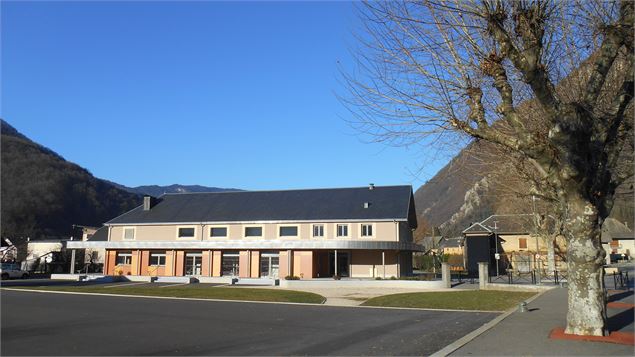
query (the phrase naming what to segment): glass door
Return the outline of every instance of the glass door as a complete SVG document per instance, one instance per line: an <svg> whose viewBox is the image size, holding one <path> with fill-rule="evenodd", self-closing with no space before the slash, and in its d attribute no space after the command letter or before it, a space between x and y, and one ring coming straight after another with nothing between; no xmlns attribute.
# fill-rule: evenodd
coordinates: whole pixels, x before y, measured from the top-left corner
<svg viewBox="0 0 635 357"><path fill-rule="evenodd" d="M262 277L277 278L279 270L279 253L267 252L262 252L260 259L260 276Z"/></svg>
<svg viewBox="0 0 635 357"><path fill-rule="evenodd" d="M202 275L202 253L186 253L185 266L185 275L194 276L198 276Z"/></svg>
<svg viewBox="0 0 635 357"><path fill-rule="evenodd" d="M223 252L222 257L221 268L222 272L222 276L237 276L239 273L239 252Z"/></svg>

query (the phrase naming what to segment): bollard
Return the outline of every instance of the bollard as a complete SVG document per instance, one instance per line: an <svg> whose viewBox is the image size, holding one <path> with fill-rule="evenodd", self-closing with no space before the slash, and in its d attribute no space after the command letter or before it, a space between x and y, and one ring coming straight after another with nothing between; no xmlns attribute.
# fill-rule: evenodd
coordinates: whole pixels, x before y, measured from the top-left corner
<svg viewBox="0 0 635 357"><path fill-rule="evenodd" d="M489 281L489 264L486 262L478 262L479 282L479 289L486 289Z"/></svg>
<svg viewBox="0 0 635 357"><path fill-rule="evenodd" d="M445 262L443 263L442 264L442 280L445 288L451 288L451 274L450 267L449 263Z"/></svg>
<svg viewBox="0 0 635 357"><path fill-rule="evenodd" d="M521 312L527 312L527 302L523 301L524 302L519 303L519 306L518 311Z"/></svg>

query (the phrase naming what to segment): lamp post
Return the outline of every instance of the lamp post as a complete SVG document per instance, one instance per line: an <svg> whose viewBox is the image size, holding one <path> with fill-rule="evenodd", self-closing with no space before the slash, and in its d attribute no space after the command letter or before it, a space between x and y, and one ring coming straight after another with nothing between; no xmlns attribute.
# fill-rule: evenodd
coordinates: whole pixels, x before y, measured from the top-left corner
<svg viewBox="0 0 635 357"><path fill-rule="evenodd" d="M497 221L494 221L494 225L493 230L494 228L495 246L495 251L496 271L496 275L498 278L499 274L499 265L500 255L498 251L498 246L497 227Z"/></svg>

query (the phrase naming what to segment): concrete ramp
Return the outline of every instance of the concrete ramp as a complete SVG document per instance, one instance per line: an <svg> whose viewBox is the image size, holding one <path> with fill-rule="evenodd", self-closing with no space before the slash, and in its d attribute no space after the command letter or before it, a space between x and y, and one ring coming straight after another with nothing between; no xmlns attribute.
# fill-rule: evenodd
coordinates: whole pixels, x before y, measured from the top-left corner
<svg viewBox="0 0 635 357"><path fill-rule="evenodd" d="M244 285L271 286L275 286L279 285L279 280L277 279L270 279L250 278L238 278L234 283L234 285Z"/></svg>
<svg viewBox="0 0 635 357"><path fill-rule="evenodd" d="M199 281L195 277L183 276L169 277L171 276L160 276L155 279L154 282L159 283L179 283L183 284L194 283L198 283Z"/></svg>

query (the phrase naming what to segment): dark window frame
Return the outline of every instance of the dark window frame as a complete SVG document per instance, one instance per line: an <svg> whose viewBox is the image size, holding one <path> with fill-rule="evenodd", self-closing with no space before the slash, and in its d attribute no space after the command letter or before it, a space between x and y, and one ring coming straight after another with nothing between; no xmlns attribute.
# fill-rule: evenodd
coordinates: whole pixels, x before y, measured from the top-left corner
<svg viewBox="0 0 635 357"><path fill-rule="evenodd" d="M177 230L177 237L180 238L194 238L196 235L196 228L194 227L179 227ZM182 230L191 230L192 234L190 235L184 235L182 234Z"/></svg>
<svg viewBox="0 0 635 357"><path fill-rule="evenodd" d="M296 225L282 225L284 226L279 226L278 233L280 237L298 237L299 233L299 227ZM288 232L287 232L283 234L283 229L287 230L288 229L294 230L296 232L293 234L288 234Z"/></svg>

